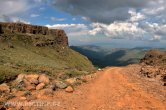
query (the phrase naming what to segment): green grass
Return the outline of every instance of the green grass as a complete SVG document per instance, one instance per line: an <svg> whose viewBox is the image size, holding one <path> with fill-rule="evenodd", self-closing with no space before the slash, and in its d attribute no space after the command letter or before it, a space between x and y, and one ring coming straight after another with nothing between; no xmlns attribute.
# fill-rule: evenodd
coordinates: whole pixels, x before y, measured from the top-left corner
<svg viewBox="0 0 166 110"><path fill-rule="evenodd" d="M90 72L94 70L94 68L90 61L85 57L77 52L74 51L68 47L60 45L56 45L43 47L37 47L33 46L34 40L35 39L31 39L36 37L36 36L32 35L31 36L24 34L19 34L17 33L13 35L9 34L2 35L3 40L0 40L0 82L3 82L11 79L15 77L17 74L24 73L28 74L33 73L42 73L50 75L53 78L57 78L59 74L66 73L73 70L80 71L85 71L90 73ZM15 48L10 48L7 46L11 45ZM37 36L38 37L44 37L38 35ZM45 37L47 37L47 36L43 36Z"/></svg>
<svg viewBox="0 0 166 110"><path fill-rule="evenodd" d="M65 73L69 78L75 77L81 75L82 73L78 71L74 70L70 71L69 71Z"/></svg>

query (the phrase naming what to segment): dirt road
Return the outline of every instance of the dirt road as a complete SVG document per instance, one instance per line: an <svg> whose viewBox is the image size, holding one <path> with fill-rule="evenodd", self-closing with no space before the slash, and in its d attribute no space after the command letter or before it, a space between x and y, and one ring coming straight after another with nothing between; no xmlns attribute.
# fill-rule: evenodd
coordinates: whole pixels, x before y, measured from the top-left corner
<svg viewBox="0 0 166 110"><path fill-rule="evenodd" d="M87 97L87 105L86 105L83 107L87 109L85 110L113 110L111 109L118 110L124 110L133 109L131 110L144 109L142 110L149 109L153 110L155 109L166 110L166 103L164 103L160 100L159 100L155 97L153 95L149 94L145 91L139 87L135 84L128 81L127 77L126 77L122 74L121 73L123 72L121 68L110 68L106 70L105 70L95 82L91 84L91 88L89 89L89 93Z"/></svg>
<svg viewBox="0 0 166 110"><path fill-rule="evenodd" d="M126 68L122 68L112 67L113 68L108 68L103 71L97 73L97 76L91 81L78 87L75 89L74 93L65 93L64 91L60 91L56 92L53 99L50 99L50 101L59 101L61 105L54 107L47 107L44 109L51 110L166 110L166 89L163 87L159 86L157 82L153 81L150 81L140 77L131 72L127 73Z"/></svg>

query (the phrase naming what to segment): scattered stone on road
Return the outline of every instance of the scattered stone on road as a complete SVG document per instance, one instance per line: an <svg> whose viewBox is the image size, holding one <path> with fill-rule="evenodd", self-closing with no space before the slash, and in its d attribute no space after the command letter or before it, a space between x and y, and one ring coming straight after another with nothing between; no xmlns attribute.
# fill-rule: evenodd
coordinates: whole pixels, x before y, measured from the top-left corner
<svg viewBox="0 0 166 110"><path fill-rule="evenodd" d="M40 90L44 88L45 86L45 84L43 83L41 83L36 86L36 90Z"/></svg>
<svg viewBox="0 0 166 110"><path fill-rule="evenodd" d="M73 87L69 86L65 89L66 92L71 93L74 91Z"/></svg>

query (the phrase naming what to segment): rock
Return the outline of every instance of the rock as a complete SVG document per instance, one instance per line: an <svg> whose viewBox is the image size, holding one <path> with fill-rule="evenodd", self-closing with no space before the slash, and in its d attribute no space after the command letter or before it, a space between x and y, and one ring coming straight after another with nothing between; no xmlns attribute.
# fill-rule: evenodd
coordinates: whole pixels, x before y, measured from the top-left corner
<svg viewBox="0 0 166 110"><path fill-rule="evenodd" d="M66 92L71 93L74 91L73 87L69 86L65 89Z"/></svg>
<svg viewBox="0 0 166 110"><path fill-rule="evenodd" d="M37 88L33 85L29 85L25 88L30 91L31 91L36 89Z"/></svg>
<svg viewBox="0 0 166 110"><path fill-rule="evenodd" d="M11 44L8 44L8 48L13 48L15 47Z"/></svg>
<svg viewBox="0 0 166 110"><path fill-rule="evenodd" d="M45 86L45 84L43 83L41 83L36 86L36 90L40 90L44 88Z"/></svg>
<svg viewBox="0 0 166 110"><path fill-rule="evenodd" d="M17 97L24 96L25 92L23 91L17 91L15 94Z"/></svg>
<svg viewBox="0 0 166 110"><path fill-rule="evenodd" d="M99 68L98 71L99 71L103 70Z"/></svg>
<svg viewBox="0 0 166 110"><path fill-rule="evenodd" d="M26 80L32 84L38 84L40 82L38 81L39 75L35 74L30 74L32 75L27 75L25 78Z"/></svg>
<svg viewBox="0 0 166 110"><path fill-rule="evenodd" d="M57 87L61 89L65 89L67 86L67 84L61 81L56 81L54 82L56 86Z"/></svg>
<svg viewBox="0 0 166 110"><path fill-rule="evenodd" d="M24 94L24 96L29 96L33 94L29 91L25 91Z"/></svg>
<svg viewBox="0 0 166 110"><path fill-rule="evenodd" d="M31 83L25 79L23 81L24 86L26 86L26 87L30 85L31 85Z"/></svg>
<svg viewBox="0 0 166 110"><path fill-rule="evenodd" d="M52 95L53 94L53 90L48 88L46 89L44 89L44 94L47 95Z"/></svg>
<svg viewBox="0 0 166 110"><path fill-rule="evenodd" d="M10 87L5 83L3 84L1 84L0 87L0 93L9 93L10 91Z"/></svg>
<svg viewBox="0 0 166 110"><path fill-rule="evenodd" d="M15 107L15 110L24 110L23 107L24 106L19 105Z"/></svg>
<svg viewBox="0 0 166 110"><path fill-rule="evenodd" d="M37 95L38 98L41 98L45 96L53 95L53 90L48 88L46 89L44 89L40 91Z"/></svg>
<svg viewBox="0 0 166 110"><path fill-rule="evenodd" d="M166 86L166 82L162 84L164 85L162 86Z"/></svg>
<svg viewBox="0 0 166 110"><path fill-rule="evenodd" d="M16 93L18 92L17 89L14 88L10 91L15 94Z"/></svg>
<svg viewBox="0 0 166 110"><path fill-rule="evenodd" d="M24 101L28 98L25 97L20 97L20 100Z"/></svg>
<svg viewBox="0 0 166 110"><path fill-rule="evenodd" d="M54 91L55 91L57 87L55 86L57 85L52 84L48 86L48 88L53 90Z"/></svg>
<svg viewBox="0 0 166 110"><path fill-rule="evenodd" d="M8 110L3 106L2 108L0 105L0 110Z"/></svg>
<svg viewBox="0 0 166 110"><path fill-rule="evenodd" d="M50 82L49 78L45 75L43 74L39 76L39 81L40 83L49 84Z"/></svg>
<svg viewBox="0 0 166 110"><path fill-rule="evenodd" d="M38 98L33 95L31 95L26 97L27 98L27 102L28 101L36 100Z"/></svg>
<svg viewBox="0 0 166 110"><path fill-rule="evenodd" d="M2 109L3 110L2 108L5 106L1 105L0 106L0 110Z"/></svg>
<svg viewBox="0 0 166 110"><path fill-rule="evenodd" d="M140 63L142 67L141 66L140 74L144 75L146 77L160 81L162 81L162 84L165 85L164 82L166 82L166 77L164 79L164 76L166 76L166 65L165 67L166 63L166 51L162 51L157 49L154 49L152 50L147 51L144 57L144 58L141 59Z"/></svg>
<svg viewBox="0 0 166 110"><path fill-rule="evenodd" d="M22 82L23 82L24 78L25 78L26 74L19 74L17 77L16 81L18 84Z"/></svg>
<svg viewBox="0 0 166 110"><path fill-rule="evenodd" d="M70 84L75 84L73 83L77 82L76 78L69 78L71 79L66 79L65 81Z"/></svg>

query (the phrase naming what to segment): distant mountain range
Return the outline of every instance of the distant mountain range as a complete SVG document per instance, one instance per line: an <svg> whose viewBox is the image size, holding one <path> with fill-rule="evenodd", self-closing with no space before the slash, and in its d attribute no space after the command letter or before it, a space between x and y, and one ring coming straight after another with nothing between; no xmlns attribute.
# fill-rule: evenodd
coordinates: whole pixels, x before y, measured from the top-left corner
<svg viewBox="0 0 166 110"><path fill-rule="evenodd" d="M101 46L97 46L89 45L87 46L71 46L71 48L80 53L88 57L92 62L95 66L99 67L114 66L125 66L125 65L138 63L140 60L140 59L144 57L146 51L151 49L153 48L147 47L136 47L131 49L123 48L112 48Z"/></svg>

